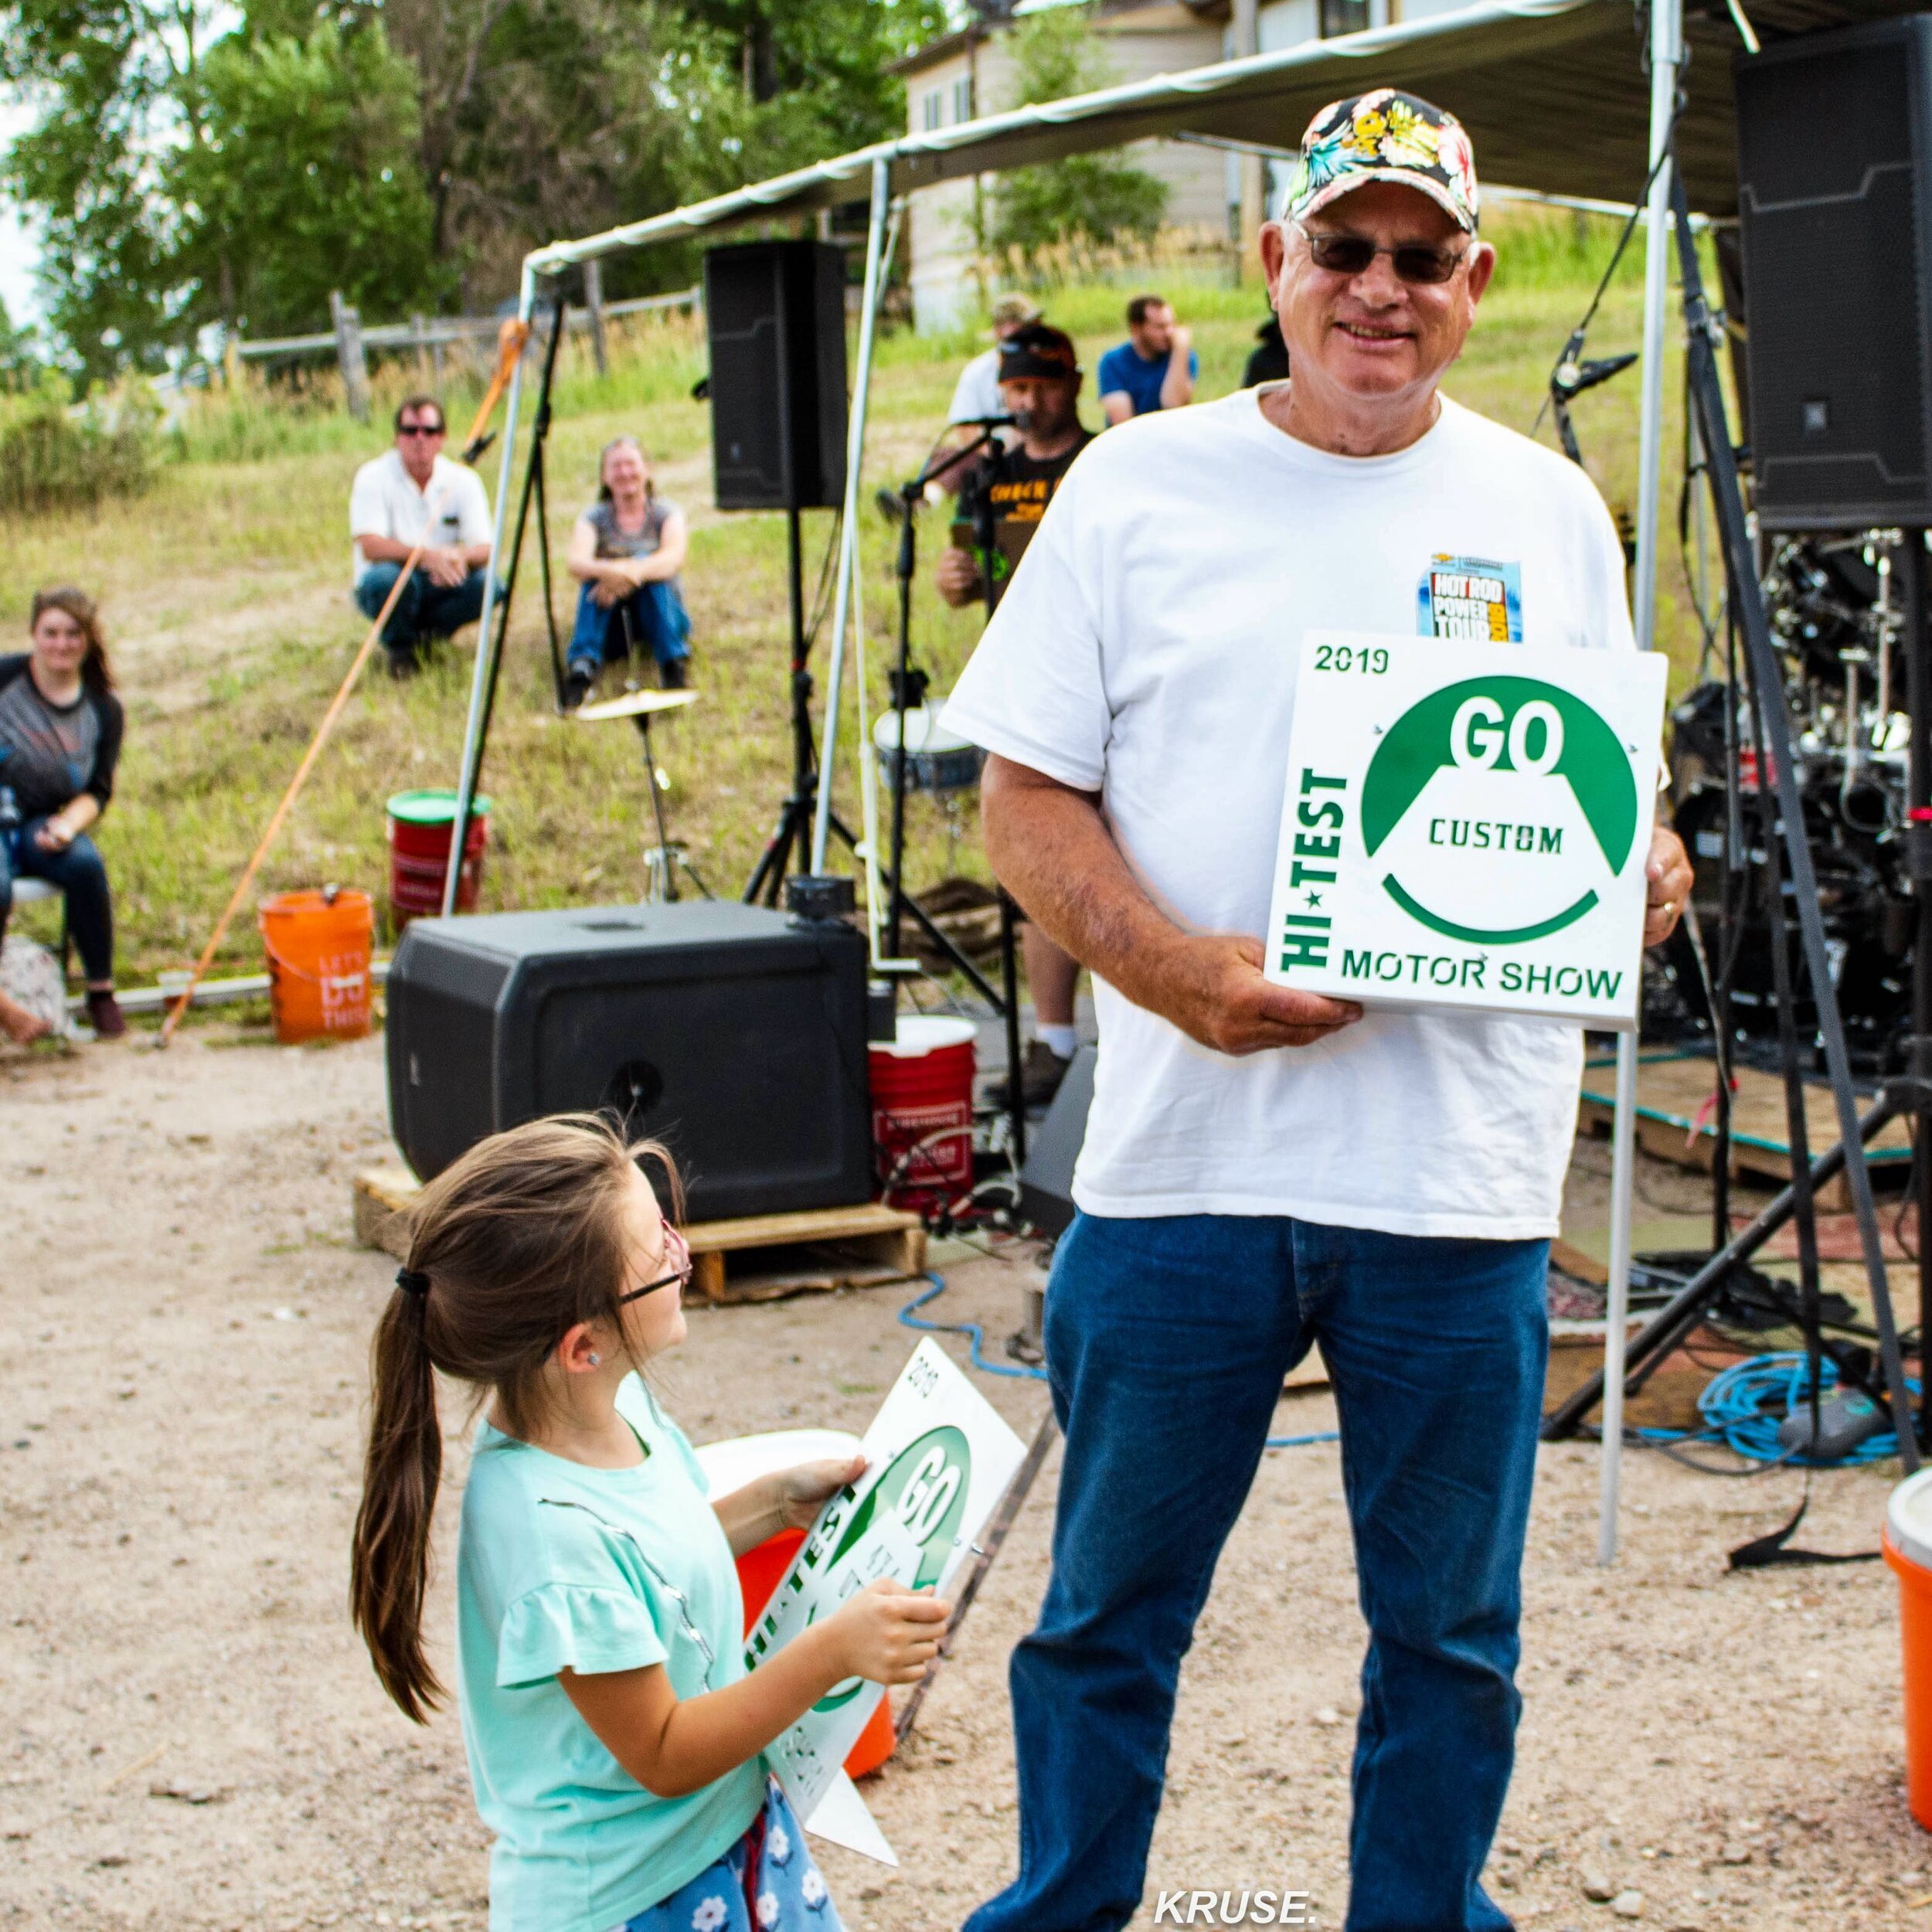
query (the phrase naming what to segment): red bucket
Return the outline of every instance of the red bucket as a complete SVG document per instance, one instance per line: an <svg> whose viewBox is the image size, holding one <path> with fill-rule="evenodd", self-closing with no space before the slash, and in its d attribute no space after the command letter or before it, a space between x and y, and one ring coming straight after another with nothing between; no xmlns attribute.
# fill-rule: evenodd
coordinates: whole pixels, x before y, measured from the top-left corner
<svg viewBox="0 0 1932 1932"><path fill-rule="evenodd" d="M392 932L398 935L412 917L440 914L455 812L456 794L447 790L419 790L395 794L387 802L389 862L389 895ZM457 910L473 912L478 903L484 854L488 843L490 799L480 794L473 800L458 883Z"/></svg>
<svg viewBox="0 0 1932 1932"><path fill-rule="evenodd" d="M899 1018L895 1041L872 1044L869 1061L875 1162L881 1198L889 1204L924 1212L943 1207L971 1188L973 1175L971 1132L975 1029L971 1021L952 1015L909 1015Z"/></svg>

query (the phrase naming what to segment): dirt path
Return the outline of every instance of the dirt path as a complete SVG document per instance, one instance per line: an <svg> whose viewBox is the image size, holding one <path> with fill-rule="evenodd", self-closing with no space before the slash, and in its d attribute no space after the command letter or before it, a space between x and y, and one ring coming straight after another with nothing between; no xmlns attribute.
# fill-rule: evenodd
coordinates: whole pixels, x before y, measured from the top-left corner
<svg viewBox="0 0 1932 1932"><path fill-rule="evenodd" d="M317 1927L483 1926L485 1857L453 1717L414 1730L382 1700L344 1617L344 1552L355 1498L366 1335L394 1265L349 1244L349 1175L386 1147L379 1042L320 1052L230 1045L211 1029L164 1054L131 1048L0 1069L0 1925L101 1932L288 1932ZM1583 1893L1587 1877L1641 1890L1644 1924L1735 1932L1809 1924L1841 1931L1917 1924L1932 1858L1902 1805L1894 1586L1879 1566L1726 1577L1723 1552L1789 1512L1797 1478L1720 1484L1645 1455L1631 1461L1628 1559L1607 1577L1594 1569L1594 1452L1546 1449L1528 1574L1522 1756L1493 1873L1498 1896L1536 1932L1624 1923ZM1271 1454L1229 1550L1188 1668L1145 1922L1158 1889L1306 1888L1332 1928L1343 1908L1347 1768L1361 1639L1333 1447ZM1003 1661L1036 1606L1046 1573L1051 1466L909 1749L868 1791L904 1863L896 1876L836 1853L825 1861L851 1932L940 1932L1012 1871L1015 1816ZM892 1291L694 1315L690 1343L662 1373L667 1402L700 1439L806 1421L862 1427L911 1343ZM1887 1479L1855 1473L1821 1478L1806 1539L1828 1549L1872 1546ZM980 1260L953 1270L951 1305L1005 1333L1018 1315L1008 1270ZM1024 1430L1042 1402L1036 1384L998 1381L987 1393ZM1284 1428L1328 1427L1325 1397L1284 1405ZM432 1627L449 1621L446 1577Z"/></svg>

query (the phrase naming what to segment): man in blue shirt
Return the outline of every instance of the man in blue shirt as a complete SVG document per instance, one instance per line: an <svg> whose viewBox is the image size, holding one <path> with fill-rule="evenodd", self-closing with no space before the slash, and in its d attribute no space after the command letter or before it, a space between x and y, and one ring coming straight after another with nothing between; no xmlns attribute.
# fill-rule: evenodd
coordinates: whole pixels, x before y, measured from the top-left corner
<svg viewBox="0 0 1932 1932"><path fill-rule="evenodd" d="M1100 361L1097 383L1101 406L1110 427L1132 417L1185 406L1191 402L1199 367L1188 330L1176 325L1170 304L1156 294L1141 294L1132 299L1125 311L1130 339L1108 352Z"/></svg>

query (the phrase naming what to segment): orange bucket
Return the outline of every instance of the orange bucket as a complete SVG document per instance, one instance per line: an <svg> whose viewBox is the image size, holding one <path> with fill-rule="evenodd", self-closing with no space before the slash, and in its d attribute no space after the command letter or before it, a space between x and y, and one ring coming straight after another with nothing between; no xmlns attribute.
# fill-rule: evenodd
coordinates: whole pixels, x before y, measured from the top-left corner
<svg viewBox="0 0 1932 1932"><path fill-rule="evenodd" d="M728 1493L752 1478L803 1461L857 1450L857 1439L827 1431L794 1431L711 1445L700 1453L715 1495ZM744 1607L744 1633L748 1634L791 1565L793 1556L805 1539L804 1530L783 1530L737 1558L736 1565ZM889 1697L881 1700L845 1760L844 1769L855 1780L879 1768L894 1753L896 1740Z"/></svg>
<svg viewBox="0 0 1932 1932"><path fill-rule="evenodd" d="M298 891L272 897L259 910L258 923L268 961L271 998L277 1039L286 1045L318 1037L361 1038L370 1031L370 971L374 905L369 893L330 886L321 891Z"/></svg>
<svg viewBox="0 0 1932 1932"><path fill-rule="evenodd" d="M1885 1560L1898 1577L1900 1587L1908 1807L1916 1821L1932 1831L1932 1468L1908 1478L1894 1488L1889 1502L1882 1546Z"/></svg>

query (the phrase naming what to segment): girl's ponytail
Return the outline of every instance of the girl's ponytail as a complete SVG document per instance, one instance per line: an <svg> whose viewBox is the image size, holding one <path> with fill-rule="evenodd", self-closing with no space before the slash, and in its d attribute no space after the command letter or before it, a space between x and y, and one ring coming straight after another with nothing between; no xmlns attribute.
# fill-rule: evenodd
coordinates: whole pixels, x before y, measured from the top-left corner
<svg viewBox="0 0 1932 1932"><path fill-rule="evenodd" d="M578 1322L602 1321L621 1337L629 1249L628 1216L640 1161L659 1168L665 1211L682 1212L678 1177L668 1152L653 1142L628 1144L608 1120L578 1114L532 1122L482 1141L426 1185L410 1210L409 1260L377 1325L372 1349L373 1397L362 1500L354 1527L351 1611L385 1690L409 1718L422 1723L444 1695L423 1647L421 1627L442 1449L435 1378L438 1371L467 1386L479 1403L493 1397L503 1426L512 1437L528 1437L544 1420L546 1366L562 1336Z"/></svg>
<svg viewBox="0 0 1932 1932"><path fill-rule="evenodd" d="M425 1653L420 1631L434 1507L440 1478L442 1447L432 1361L425 1334L427 1281L405 1269L377 1326L372 1348L373 1402L362 1500L354 1529L351 1586L352 1612L384 1689L408 1717L423 1723L444 1694Z"/></svg>

